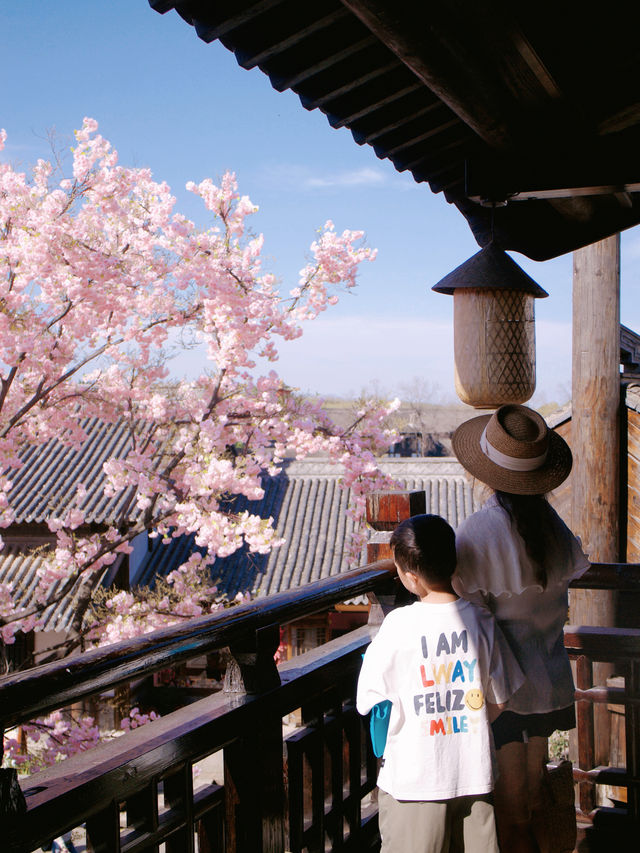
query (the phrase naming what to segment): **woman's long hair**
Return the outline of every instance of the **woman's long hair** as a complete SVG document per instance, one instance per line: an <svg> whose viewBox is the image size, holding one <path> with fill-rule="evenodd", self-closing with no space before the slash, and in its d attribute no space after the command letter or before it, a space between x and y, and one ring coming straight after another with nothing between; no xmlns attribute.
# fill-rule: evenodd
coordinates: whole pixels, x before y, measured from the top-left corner
<svg viewBox="0 0 640 853"><path fill-rule="evenodd" d="M507 512L524 542L526 551L535 566L536 574L536 580L545 590L548 580L547 559L549 551L550 539L553 535L551 521L553 511L544 495L522 495L496 491L496 497L500 506Z"/></svg>

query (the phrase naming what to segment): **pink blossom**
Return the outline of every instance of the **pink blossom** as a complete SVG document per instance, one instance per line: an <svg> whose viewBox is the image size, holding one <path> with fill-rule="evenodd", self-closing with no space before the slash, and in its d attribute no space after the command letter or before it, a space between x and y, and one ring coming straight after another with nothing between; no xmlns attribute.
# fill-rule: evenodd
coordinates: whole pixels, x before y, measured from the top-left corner
<svg viewBox="0 0 640 853"><path fill-rule="evenodd" d="M106 568L131 551L133 540L145 532L164 541L189 533L205 555L196 554L170 574L158 592L112 592L97 616L89 609L78 615L92 642L102 644L132 637L227 605L210 580L212 561L244 547L261 554L281 545L271 519L229 508L229 494L257 500L263 496L263 476L276 474L285 455L326 454L344 466L343 485L352 494L351 516L361 523L366 492L389 482L378 473L376 458L390 443L385 420L393 406L365 403L352 430L338 429L316 401L302 401L273 370L281 342L299 338L308 322L336 303L340 293L355 286L360 265L375 259L360 230L338 232L330 219L319 231L297 282L281 291L265 261L264 236L252 234L251 219L258 207L239 191L234 173L186 185L206 207L211 226L203 230L177 211L170 188L143 168L125 168L93 118L85 118L77 134L69 176L42 159L28 175L0 162L0 376L6 387L0 406L0 471L18 470L23 443L39 446L52 439L78 449L86 443L86 420L96 418L128 430L128 452L116 451L104 462L104 497L120 508L117 524L98 533L92 526L93 507L87 507L88 485L72 482L51 499L47 524L57 544L41 557L34 612L17 611L12 588L0 594L3 641L13 642L16 631L35 629L54 585L103 576ZM174 382L169 373L170 358L179 346L201 345L204 370L193 382ZM13 523L10 479L0 474L0 528Z"/></svg>

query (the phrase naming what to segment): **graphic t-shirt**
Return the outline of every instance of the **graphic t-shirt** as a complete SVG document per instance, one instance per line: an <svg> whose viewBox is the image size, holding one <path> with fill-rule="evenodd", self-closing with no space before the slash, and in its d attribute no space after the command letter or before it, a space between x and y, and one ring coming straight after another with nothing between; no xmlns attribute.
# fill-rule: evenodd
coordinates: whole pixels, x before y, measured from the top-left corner
<svg viewBox="0 0 640 853"><path fill-rule="evenodd" d="M386 745L378 782L379 787L399 800L435 800L487 793L493 789L492 743L485 702L504 703L523 682L522 672L490 613L461 599L450 603L417 602L390 612L365 654L357 688L357 709L363 715L381 700L390 700L392 705Z"/></svg>

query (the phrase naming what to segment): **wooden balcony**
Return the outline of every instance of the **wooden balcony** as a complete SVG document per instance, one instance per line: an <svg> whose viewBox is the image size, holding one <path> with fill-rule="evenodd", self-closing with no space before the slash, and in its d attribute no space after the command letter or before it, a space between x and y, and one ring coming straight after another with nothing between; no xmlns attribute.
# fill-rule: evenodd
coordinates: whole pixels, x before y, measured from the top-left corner
<svg viewBox="0 0 640 853"><path fill-rule="evenodd" d="M385 560L290 592L272 596L137 639L0 679L3 699L0 716L4 729L227 645L233 654L224 692L208 696L139 729L23 780L28 814L4 817L2 851L30 853L71 829L84 826L88 850L100 853L247 851L363 851L379 849L375 789L376 769L365 726L354 707L355 687L361 657L384 607L393 605L397 587L392 562ZM632 837L640 828L640 630L567 627L565 639L578 671L579 760L573 774L578 786L579 850L626 849L615 842ZM272 660L279 641L279 626L366 592L374 602L370 624L277 667ZM626 766L593 768L593 702L613 702L625 708ZM640 565L597 565L578 584L583 588L640 589ZM593 686L588 679L592 661L615 661L624 678L624 687ZM627 790L627 805L594 809L596 785L613 784ZM224 778L194 777L193 767L214 753L221 753ZM298 710L301 723L290 734L283 736L283 719Z"/></svg>

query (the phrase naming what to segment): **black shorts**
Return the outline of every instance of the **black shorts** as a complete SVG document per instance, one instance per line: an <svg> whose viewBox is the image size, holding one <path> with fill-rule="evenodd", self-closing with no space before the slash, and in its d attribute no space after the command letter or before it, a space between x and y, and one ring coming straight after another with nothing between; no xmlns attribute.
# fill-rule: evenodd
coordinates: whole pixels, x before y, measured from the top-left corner
<svg viewBox="0 0 640 853"><path fill-rule="evenodd" d="M492 724L493 735L496 749L500 749L504 745L511 742L526 742L531 737L548 737L556 730L566 731L576 726L575 706L571 705L565 708L545 713L523 714L507 711L502 712Z"/></svg>

